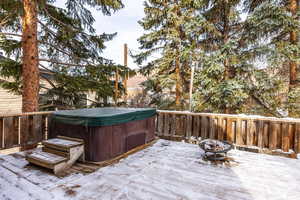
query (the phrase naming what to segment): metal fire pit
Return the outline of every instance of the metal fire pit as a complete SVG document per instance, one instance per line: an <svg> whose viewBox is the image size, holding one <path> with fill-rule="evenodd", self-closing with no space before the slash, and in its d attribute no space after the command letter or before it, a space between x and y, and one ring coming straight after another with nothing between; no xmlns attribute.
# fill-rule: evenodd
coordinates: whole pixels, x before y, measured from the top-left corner
<svg viewBox="0 0 300 200"><path fill-rule="evenodd" d="M227 152L231 150L233 147L233 145L226 141L222 141L210 139L208 139L201 141L199 144L200 148L204 151L204 158L211 161L225 161L227 156Z"/></svg>

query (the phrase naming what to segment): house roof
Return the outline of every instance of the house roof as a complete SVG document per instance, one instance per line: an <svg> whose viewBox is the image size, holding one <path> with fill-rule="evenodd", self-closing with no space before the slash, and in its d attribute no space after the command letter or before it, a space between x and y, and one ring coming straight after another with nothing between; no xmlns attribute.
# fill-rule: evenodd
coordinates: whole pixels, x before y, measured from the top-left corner
<svg viewBox="0 0 300 200"><path fill-rule="evenodd" d="M0 197L4 199L29 199L58 200L111 199L182 199L229 200L227 199L248 200L286 199L293 200L299 199L300 193L299 189L300 179L300 160L268 155L235 150L230 151L228 155L236 161L230 166L218 166L202 161L200 149L197 145L160 140L154 145L129 156L116 164L102 168L90 174L75 173L60 179L37 167L30 166L24 158L24 152L0 157Z"/></svg>

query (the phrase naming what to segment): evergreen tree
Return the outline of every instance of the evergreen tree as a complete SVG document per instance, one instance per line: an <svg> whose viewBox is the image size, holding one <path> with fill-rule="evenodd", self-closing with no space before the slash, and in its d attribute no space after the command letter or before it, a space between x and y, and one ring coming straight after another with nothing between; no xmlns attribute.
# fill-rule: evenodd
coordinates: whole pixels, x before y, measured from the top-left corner
<svg viewBox="0 0 300 200"><path fill-rule="evenodd" d="M158 83L161 87L166 89L159 91L163 93L169 92L169 96L173 97L173 86L175 86L175 97L172 101L175 109L184 109L184 98L188 90L190 71L190 66L193 56L192 56L196 46L192 40L195 36L195 27L196 21L199 22L196 13L198 8L202 5L201 1L183 0L147 0L144 4L145 17L139 22L146 32L143 36L138 39L142 52L133 56L138 64L141 64L154 55L157 57L141 68L141 72L145 74L151 74L154 82ZM161 55L157 56L156 53Z"/></svg>
<svg viewBox="0 0 300 200"><path fill-rule="evenodd" d="M249 14L249 21L247 27L248 29L252 30L250 38L253 40L266 40L260 43L266 47L266 52L268 52L268 63L279 71L286 71L286 73L279 74L282 79L286 81L286 86L282 92L286 94L285 102L286 106L285 107L289 112L289 116L300 116L300 109L298 100L300 96L299 77L298 77L300 53L299 34L299 0L274 0L270 1L264 0L260 1L252 0L245 0L245 6L246 10Z"/></svg>
<svg viewBox="0 0 300 200"><path fill-rule="evenodd" d="M222 0L224 1L206 1L206 6L200 11L211 28L204 31L200 38L199 44L204 53L202 57L201 64L196 77L196 85L197 89L195 97L196 102L195 109L201 111L205 110L210 111L226 113L251 112L252 110L251 106L257 104L261 106L266 112L276 116L282 116L276 109L278 99L275 95L281 85L278 79L272 79L263 68L257 60L264 57L265 46L258 46L259 42L256 38L250 39L253 29L248 28L248 18L242 20L241 16L245 14L240 6L243 1L238 0L234 1Z"/></svg>
<svg viewBox="0 0 300 200"><path fill-rule="evenodd" d="M95 7L101 11L106 15L109 15L123 6L120 0L88 1L66 1L66 9L55 7L55 1L51 0L36 1L2 0L0 4L0 48L4 51L6 56L11 59L3 59L0 63L1 75L15 79L15 81L3 85L15 91L21 92L23 97L23 112L36 111L38 107L39 75L39 66L45 68L49 71L54 73L56 84L50 84L54 86L50 94L58 94L57 91L66 94L73 89L80 79L80 85L78 93L75 90L69 94L75 96L84 91L92 90L97 92L98 96L104 96L111 95L113 91L111 78L115 71L115 66L111 61L101 57L101 51L105 48L104 42L111 40L116 34L108 34L96 35L93 26L94 19L88 7ZM10 72L8 72L17 69L21 72L16 75ZM42 61L50 63L46 67L42 65ZM121 72L128 71L125 67L120 67ZM14 66L20 66L18 68L10 66L13 59Z"/></svg>
<svg viewBox="0 0 300 200"><path fill-rule="evenodd" d="M206 105L206 109L219 112L232 113L236 112L245 102L249 98L244 77L246 71L248 71L248 65L243 57L239 42L242 29L242 25L240 17L240 12L238 8L241 0L230 1L224 0L218 1L208 0L205 7L200 11L209 25L210 23L212 27L209 32L205 31L200 37L200 48L202 48L205 53L201 63L201 67L196 79L196 86L198 83L198 88L196 98L199 104Z"/></svg>

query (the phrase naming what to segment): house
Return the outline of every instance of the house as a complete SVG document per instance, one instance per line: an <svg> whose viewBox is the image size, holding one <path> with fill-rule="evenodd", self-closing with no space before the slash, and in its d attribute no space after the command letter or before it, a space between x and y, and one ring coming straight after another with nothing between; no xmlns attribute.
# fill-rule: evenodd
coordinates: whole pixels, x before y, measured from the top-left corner
<svg viewBox="0 0 300 200"><path fill-rule="evenodd" d="M16 95L12 93L8 92L10 91L4 89L0 87L0 113L7 114L16 113L20 113L22 109L22 98L20 95Z"/></svg>
<svg viewBox="0 0 300 200"><path fill-rule="evenodd" d="M8 90L5 89L0 87L0 114L8 114L21 113L22 111L22 96L17 94L14 94ZM40 83L41 87L40 91L40 95L42 95L48 90L45 88L52 88L51 84L45 79L53 79L52 76L51 72L48 71L43 69L40 69L40 78L41 76ZM84 104L86 104L86 106L90 106L92 102L95 98L95 94L90 92L86 94L86 99L90 99L92 101L87 100L84 100ZM8 81L10 80L0 78L0 80L4 81Z"/></svg>
<svg viewBox="0 0 300 200"><path fill-rule="evenodd" d="M137 96L137 95L142 93L143 91L143 87L142 89L141 83L147 80L147 77L146 77L139 73L136 74L136 75L128 79L127 84L127 99L130 101Z"/></svg>

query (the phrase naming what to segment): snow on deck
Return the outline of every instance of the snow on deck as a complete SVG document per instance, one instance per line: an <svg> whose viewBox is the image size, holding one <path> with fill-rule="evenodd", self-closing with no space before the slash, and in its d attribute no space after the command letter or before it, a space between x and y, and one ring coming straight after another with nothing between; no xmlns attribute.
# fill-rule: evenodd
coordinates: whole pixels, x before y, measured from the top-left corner
<svg viewBox="0 0 300 200"><path fill-rule="evenodd" d="M111 166L105 167L87 175L75 174L62 178L56 177L38 168L30 166L21 154L16 154L0 157L0 200L18 199L27 200L35 199L52 200L100 200L113 199L132 200L139 199L143 200L150 199L173 199L222 200L300 200L300 160L233 150L229 154L237 163L230 166L217 166L201 161L201 152L197 145L160 140L152 146L130 156Z"/></svg>

